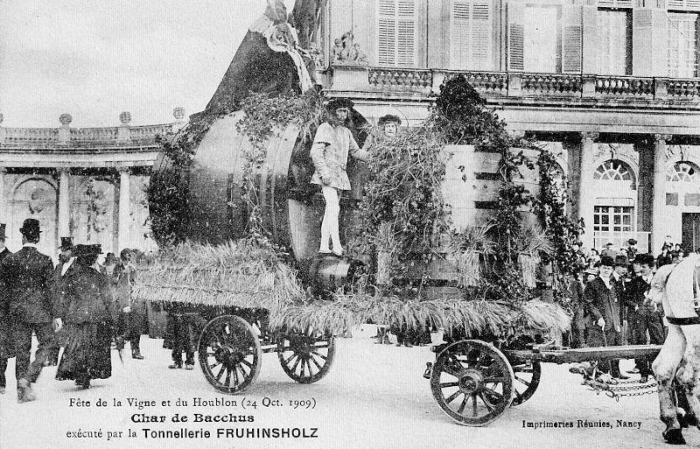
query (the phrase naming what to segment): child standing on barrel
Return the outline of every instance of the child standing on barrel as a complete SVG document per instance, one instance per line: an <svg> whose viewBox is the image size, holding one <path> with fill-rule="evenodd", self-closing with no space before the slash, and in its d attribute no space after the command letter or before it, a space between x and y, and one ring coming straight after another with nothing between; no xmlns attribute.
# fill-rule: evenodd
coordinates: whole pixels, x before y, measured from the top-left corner
<svg viewBox="0 0 700 449"><path fill-rule="evenodd" d="M329 116L328 120L320 125L316 133L310 154L315 167L315 172L310 183L321 185L322 192L326 203L321 228L321 240L319 254L334 254L340 257L344 253L340 242L339 221L340 206L339 201L339 191L352 189L346 172L348 155L366 161L369 157L369 153L359 148L350 131L346 126L348 122L353 102L347 99L334 99L329 102L327 106ZM332 242L332 252L328 242Z"/></svg>

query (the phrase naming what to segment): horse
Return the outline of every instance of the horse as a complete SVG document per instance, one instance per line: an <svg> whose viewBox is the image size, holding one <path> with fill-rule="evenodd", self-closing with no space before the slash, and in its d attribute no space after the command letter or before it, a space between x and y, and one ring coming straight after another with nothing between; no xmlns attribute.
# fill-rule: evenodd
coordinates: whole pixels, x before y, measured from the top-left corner
<svg viewBox="0 0 700 449"><path fill-rule="evenodd" d="M662 434L667 444L686 444L681 429L690 425L698 425L697 415L700 410L700 317L696 311L697 303L696 296L700 291L697 286L700 269L700 256L692 255L676 265L665 265L659 268L652 280L649 296L653 304L662 303L668 328L668 335L658 355L651 366L657 381L660 406L660 418L667 425Z"/></svg>

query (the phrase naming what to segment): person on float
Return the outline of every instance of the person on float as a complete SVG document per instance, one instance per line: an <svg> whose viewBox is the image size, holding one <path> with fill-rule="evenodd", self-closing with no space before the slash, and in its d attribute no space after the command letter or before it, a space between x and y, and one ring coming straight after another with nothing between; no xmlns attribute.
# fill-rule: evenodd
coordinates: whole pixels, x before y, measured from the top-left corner
<svg viewBox="0 0 700 449"><path fill-rule="evenodd" d="M350 118L350 113L354 103L347 99L334 99L327 104L328 120L321 124L316 133L310 153L315 169L310 183L320 185L326 204L321 226L321 238L319 254L334 254L340 257L344 253L340 240L339 220L340 206L339 200L340 192L351 188L348 176L346 171L348 155L364 161L369 160L369 152L359 148L350 131L346 126ZM332 251L328 245L332 242Z"/></svg>
<svg viewBox="0 0 700 449"><path fill-rule="evenodd" d="M102 253L101 244L77 245L75 249L76 256L75 269L65 276L65 297L67 301L67 308L64 312L68 325L68 342L57 369L56 380L74 380L77 385L84 389L90 388L90 381L94 379L105 379L111 377L111 345L113 334L113 302L108 279L97 262L98 256Z"/></svg>
<svg viewBox="0 0 700 449"><path fill-rule="evenodd" d="M11 327L12 321L9 316L8 310L0 302L0 394L4 394L6 390L6 371L8 363L8 359L13 358L15 353ZM0 264L8 255L13 254L5 247L6 233L6 224L2 223L0 226Z"/></svg>
<svg viewBox="0 0 700 449"><path fill-rule="evenodd" d="M23 246L20 250L5 257L0 265L0 308L5 308L12 322L12 336L14 341L16 361L17 395L19 403L34 401L36 397L31 384L36 382L47 359L55 345L55 333L63 328L60 306L53 299L53 264L50 256L40 253L37 248L41 232L39 220L29 218L24 221L20 230ZM31 350L33 333L38 341L34 361L31 361Z"/></svg>

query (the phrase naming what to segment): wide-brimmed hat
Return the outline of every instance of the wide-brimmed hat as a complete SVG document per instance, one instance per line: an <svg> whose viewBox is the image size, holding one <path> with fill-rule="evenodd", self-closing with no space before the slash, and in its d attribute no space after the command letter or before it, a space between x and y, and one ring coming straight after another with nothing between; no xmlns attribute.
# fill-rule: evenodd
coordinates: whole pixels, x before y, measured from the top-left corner
<svg viewBox="0 0 700 449"><path fill-rule="evenodd" d="M39 235L42 231L40 229L40 224L38 220L30 218L24 220L22 227L20 229L20 233L27 237L39 237Z"/></svg>
<svg viewBox="0 0 700 449"><path fill-rule="evenodd" d="M387 123L396 123L399 127L402 123L401 119L400 119L397 115L388 114L379 118L378 123L379 128L383 126Z"/></svg>
<svg viewBox="0 0 700 449"><path fill-rule="evenodd" d="M615 266L618 266L627 267L629 263L628 260L627 256L620 254L618 254L615 258Z"/></svg>
<svg viewBox="0 0 700 449"><path fill-rule="evenodd" d="M602 266L613 267L615 266L615 261L612 257L608 256L602 256L600 261L600 265Z"/></svg>
<svg viewBox="0 0 700 449"><path fill-rule="evenodd" d="M113 252L109 252L106 254L105 263L106 264L115 264L119 261L118 260L117 258Z"/></svg>
<svg viewBox="0 0 700 449"><path fill-rule="evenodd" d="M6 224L2 223L0 223L0 240L4 240L7 238L6 233Z"/></svg>
<svg viewBox="0 0 700 449"><path fill-rule="evenodd" d="M76 256L80 256L97 255L102 254L101 244L79 244L74 246L74 251Z"/></svg>
<svg viewBox="0 0 700 449"><path fill-rule="evenodd" d="M74 247L73 242L73 238L71 237L61 237L60 239L61 241L61 245L60 243L59 249L63 251L72 250Z"/></svg>
<svg viewBox="0 0 700 449"><path fill-rule="evenodd" d="M340 108L346 108L350 109L354 107L354 102L346 98L337 98L329 101L326 107L328 111L332 112Z"/></svg>
<svg viewBox="0 0 700 449"><path fill-rule="evenodd" d="M655 263L655 259L653 255L649 254L638 254L635 258L634 262L641 265L645 264L649 266L649 267L653 267Z"/></svg>

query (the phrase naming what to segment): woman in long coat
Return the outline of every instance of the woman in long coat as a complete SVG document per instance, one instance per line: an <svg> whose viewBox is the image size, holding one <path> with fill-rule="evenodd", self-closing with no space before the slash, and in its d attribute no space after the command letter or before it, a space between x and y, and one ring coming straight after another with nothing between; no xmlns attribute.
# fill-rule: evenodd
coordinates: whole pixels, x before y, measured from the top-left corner
<svg viewBox="0 0 700 449"><path fill-rule="evenodd" d="M76 245L76 270L66 282L66 300L69 301L68 309L65 314L69 329L68 343L59 364L56 376L58 380L75 380L76 384L84 388L89 388L91 379L103 379L111 377L112 306L112 297L110 293L108 278L100 272L100 267L96 262L98 256L101 252L101 245Z"/></svg>

